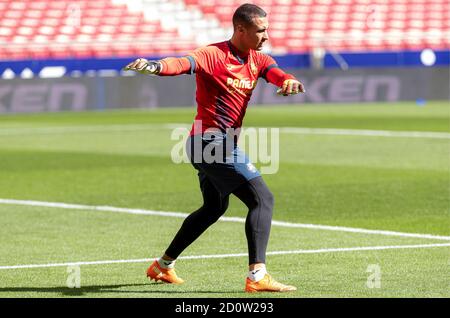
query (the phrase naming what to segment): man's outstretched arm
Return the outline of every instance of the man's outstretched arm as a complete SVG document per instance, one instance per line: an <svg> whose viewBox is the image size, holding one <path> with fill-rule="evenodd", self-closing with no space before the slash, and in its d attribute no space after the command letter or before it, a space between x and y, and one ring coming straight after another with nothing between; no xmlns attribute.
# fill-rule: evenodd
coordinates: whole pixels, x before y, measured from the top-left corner
<svg viewBox="0 0 450 318"><path fill-rule="evenodd" d="M150 61L143 58L139 58L132 62L127 65L123 70L131 70L143 74L165 76L173 76L183 74L191 74L191 64L188 58L183 57L181 58L168 57L158 61Z"/></svg>

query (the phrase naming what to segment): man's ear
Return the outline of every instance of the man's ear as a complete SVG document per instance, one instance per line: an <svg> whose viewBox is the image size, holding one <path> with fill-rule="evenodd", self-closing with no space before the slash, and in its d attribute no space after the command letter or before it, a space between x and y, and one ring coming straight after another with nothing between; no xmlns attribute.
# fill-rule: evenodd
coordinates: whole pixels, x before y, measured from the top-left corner
<svg viewBox="0 0 450 318"><path fill-rule="evenodd" d="M243 25L239 24L236 26L236 30L240 33L244 33L245 29Z"/></svg>

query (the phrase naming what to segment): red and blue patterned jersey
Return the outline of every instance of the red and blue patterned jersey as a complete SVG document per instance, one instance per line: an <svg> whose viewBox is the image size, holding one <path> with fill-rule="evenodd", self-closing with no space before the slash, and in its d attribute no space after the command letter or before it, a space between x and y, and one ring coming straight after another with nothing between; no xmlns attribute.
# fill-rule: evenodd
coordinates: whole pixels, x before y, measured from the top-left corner
<svg viewBox="0 0 450 318"><path fill-rule="evenodd" d="M260 52L253 50L245 57L238 56L237 50L229 41L225 41L194 50L186 56L191 64L191 72L195 72L197 88L196 94L197 108L196 123L201 123L201 127L193 126L190 135L201 133L210 128L217 128L224 132L229 128L237 128L241 127L248 103L259 78L264 77L270 69L277 66L273 58Z"/></svg>

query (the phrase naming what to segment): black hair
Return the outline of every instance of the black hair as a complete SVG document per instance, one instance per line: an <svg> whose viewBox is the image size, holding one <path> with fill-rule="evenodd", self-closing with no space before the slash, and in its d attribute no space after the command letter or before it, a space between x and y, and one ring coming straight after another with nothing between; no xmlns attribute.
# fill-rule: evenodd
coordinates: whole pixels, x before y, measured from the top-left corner
<svg viewBox="0 0 450 318"><path fill-rule="evenodd" d="M239 24L241 24L247 27L253 24L253 18L258 17L265 17L268 15L267 14L263 9L256 5L248 3L247 3L238 7L234 13L233 16L232 20L234 28Z"/></svg>

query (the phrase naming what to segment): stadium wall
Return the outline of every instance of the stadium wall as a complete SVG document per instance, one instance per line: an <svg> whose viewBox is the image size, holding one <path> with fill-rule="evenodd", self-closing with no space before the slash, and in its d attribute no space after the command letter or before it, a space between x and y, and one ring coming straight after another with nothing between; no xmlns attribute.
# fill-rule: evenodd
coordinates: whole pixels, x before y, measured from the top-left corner
<svg viewBox="0 0 450 318"><path fill-rule="evenodd" d="M84 73L90 71L113 70L119 72L121 68L137 57L112 57L110 58L60 58L38 59L14 60L6 60L0 61L0 75L4 73L8 69L18 75L26 69L28 69L34 74L39 74L44 68L57 66L64 67L66 76L70 76L73 72L80 73ZM399 68L424 66L422 58L423 50L415 50L413 51L349 52L339 52L339 56L349 68L382 67L392 67ZM273 56L281 68L301 68L303 69L312 67L311 63L312 55L308 53L302 54L288 54ZM432 54L434 58L433 67L450 66L450 50L434 50ZM326 53L323 58L323 68L338 68L341 66L336 59L336 55L330 53ZM166 56L147 56L146 59L159 59Z"/></svg>
<svg viewBox="0 0 450 318"><path fill-rule="evenodd" d="M141 75L129 76L95 76L78 77L13 79L0 81L0 113L40 112L57 111L79 111L91 109L97 110L123 108L148 108L195 105L195 76L184 75L176 77L154 77ZM449 100L449 67L410 68L371 68L351 69L344 71L337 69L311 70L287 69L305 83L307 94L301 94L287 98L283 98L275 94L275 87L260 80L252 98L252 104L334 103L394 102L399 101Z"/></svg>

